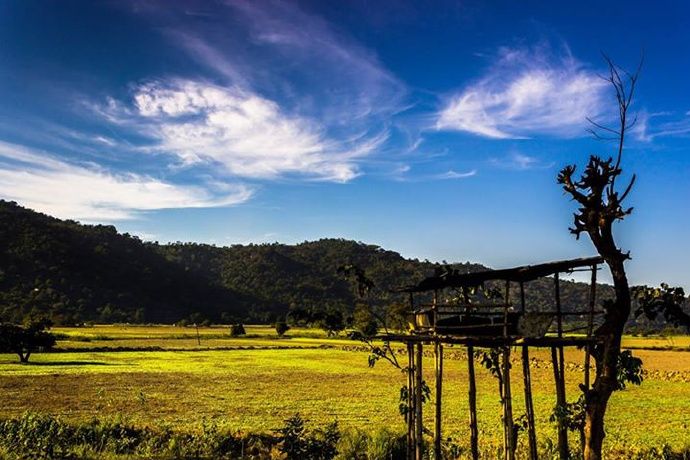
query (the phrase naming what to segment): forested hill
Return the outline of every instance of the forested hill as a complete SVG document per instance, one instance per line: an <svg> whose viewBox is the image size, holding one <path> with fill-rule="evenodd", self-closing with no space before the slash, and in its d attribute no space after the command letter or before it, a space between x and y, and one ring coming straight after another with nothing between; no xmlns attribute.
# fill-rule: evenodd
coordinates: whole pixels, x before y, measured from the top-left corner
<svg viewBox="0 0 690 460"><path fill-rule="evenodd" d="M87 225L57 219L21 207L14 203L0 200L0 320L19 321L30 315L48 315L57 325L90 321L113 322L173 322L193 315L213 321L235 320L269 322L293 309L320 311L331 309L351 311L356 300L352 287L336 270L344 264L354 264L364 269L382 291L415 282L432 273L436 265L426 261L411 260L377 246L339 239L326 239L294 245L270 244L223 247L191 243L166 244L147 243L127 234L119 234L113 226ZM586 302L587 286L565 281L562 288L566 307ZM527 287L527 298L544 305L550 302L553 282L543 281ZM468 271L484 269L482 265L467 263L453 266ZM393 302L399 299L386 293L381 302Z"/></svg>

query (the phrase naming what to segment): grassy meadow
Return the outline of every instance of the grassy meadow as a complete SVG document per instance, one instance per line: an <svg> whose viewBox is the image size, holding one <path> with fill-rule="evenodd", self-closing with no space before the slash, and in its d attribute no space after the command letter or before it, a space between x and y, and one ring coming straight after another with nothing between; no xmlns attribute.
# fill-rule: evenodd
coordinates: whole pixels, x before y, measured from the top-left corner
<svg viewBox="0 0 690 460"><path fill-rule="evenodd" d="M270 432L282 426L285 419L298 412L315 427L336 420L343 429L359 429L372 432L384 428L403 433L404 423L398 412L398 392L407 377L384 361L369 369L366 350L346 338L328 338L320 330L292 328L284 338L278 338L272 328L264 326L246 326L247 337L231 338L227 327L199 328L200 346L195 329L166 326L96 326L88 328L54 328L60 337L56 352L33 355L29 364L20 365L15 355L0 355L0 418L16 417L27 411L56 415L65 420L78 422L97 417L121 417L138 426L165 426L194 431L203 423L214 422L228 429L244 432ZM666 445L678 450L690 447L690 337L654 338L626 337L624 344L643 360L647 374L643 385L613 394L607 418L606 449L610 452ZM464 446L468 437L466 362L462 347L446 347L443 415L446 434ZM534 349L531 354L538 435L542 441L555 438L554 424L548 421L555 401L550 353ZM480 442L488 451L500 444L500 409L496 380L484 369L477 365ZM582 379L582 352L570 349L566 353L569 400L575 399ZM514 362L513 391L516 417L524 412L521 365ZM425 406L428 427L433 425L433 402ZM427 381L432 384L432 357L426 358Z"/></svg>

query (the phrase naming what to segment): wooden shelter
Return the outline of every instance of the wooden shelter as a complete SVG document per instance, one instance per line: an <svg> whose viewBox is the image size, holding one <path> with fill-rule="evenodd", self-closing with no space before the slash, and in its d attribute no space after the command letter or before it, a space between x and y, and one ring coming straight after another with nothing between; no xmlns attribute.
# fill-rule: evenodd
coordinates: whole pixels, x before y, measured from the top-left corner
<svg viewBox="0 0 690 460"><path fill-rule="evenodd" d="M421 460L423 456L423 430L422 415L423 389L422 366L425 346L433 346L435 373L435 412L433 458L440 459L442 434L443 354L445 344L465 346L467 351L468 380L469 430L472 459L479 458L479 433L477 423L475 370L475 348L490 348L497 352L504 428L504 451L506 460L514 460L516 446L512 403L510 354L513 347L521 350L529 451L529 459L537 460L537 433L532 399L529 354L530 347L551 348L556 406L566 404L565 381L564 347L572 346L585 348L583 386L588 389L590 384L590 345L594 342L593 331L596 317L604 312L595 310L596 296L596 278L598 266L604 262L601 256L496 270L464 273L451 269L413 285L396 290L409 294L410 307L413 313L412 329L409 334L386 334L379 337L390 342L402 342L406 344L408 357L407 445L408 459ZM561 304L560 274L569 274L578 271L591 271L591 281L588 303L579 309L564 311ZM553 308L538 309L525 303L525 283L547 277L553 277ZM472 302L469 294L486 283L499 284L503 289L499 300ZM567 427L559 423L558 440L560 459L568 459ZM584 322L578 326L565 329L566 317L576 317ZM519 288L517 305L511 303L511 290L515 287Z"/></svg>

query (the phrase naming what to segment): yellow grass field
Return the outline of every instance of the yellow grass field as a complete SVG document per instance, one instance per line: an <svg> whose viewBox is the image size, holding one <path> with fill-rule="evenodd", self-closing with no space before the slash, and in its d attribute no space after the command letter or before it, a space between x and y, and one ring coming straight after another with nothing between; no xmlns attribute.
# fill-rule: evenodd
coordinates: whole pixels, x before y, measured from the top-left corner
<svg viewBox="0 0 690 460"><path fill-rule="evenodd" d="M226 327L199 328L200 346L195 329L164 326L98 326L90 328L56 328L54 332L61 334L57 352L33 355L29 365L20 365L14 355L0 355L0 418L14 417L28 411L57 415L75 421L119 414L137 425L166 425L192 430L210 419L225 427L248 432L266 432L280 427L285 419L298 412L316 426L336 419L344 429L357 428L371 431L384 427L399 431L405 429L397 408L399 387L406 382L400 371L382 361L372 369L367 366L367 354L357 343L343 338L328 338L319 330L291 329L285 338L278 338L269 326L247 326L247 337L231 338ZM642 387L631 386L613 396L607 418L607 449L669 445L675 449L690 447L690 348L689 338L628 338L624 340L644 362L647 375ZM447 434L463 444L467 438L466 360L462 348L449 347L445 367L443 419ZM548 352L535 350L531 355L538 434L542 440L555 438L554 424L548 420L554 405L553 375ZM478 365L480 441L484 446L497 446L500 441L500 411L496 380ZM582 353L576 350L566 352L569 400L577 399L578 385L582 380ZM513 385L516 416L524 412L520 365L515 361ZM432 422L433 404L425 406L429 427ZM427 358L428 382L433 382L431 360ZM662 350L640 348L667 348Z"/></svg>

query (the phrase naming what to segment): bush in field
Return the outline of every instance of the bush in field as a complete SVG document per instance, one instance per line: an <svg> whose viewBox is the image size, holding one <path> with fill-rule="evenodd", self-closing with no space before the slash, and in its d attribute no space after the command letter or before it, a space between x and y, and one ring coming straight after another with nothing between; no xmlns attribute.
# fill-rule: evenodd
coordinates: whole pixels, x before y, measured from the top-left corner
<svg viewBox="0 0 690 460"><path fill-rule="evenodd" d="M325 331L329 337L336 336L345 329L345 319L342 312L338 310L331 309L322 314L321 318L318 322L319 327Z"/></svg>
<svg viewBox="0 0 690 460"><path fill-rule="evenodd" d="M372 337L377 334L379 326L375 316L367 305L361 304L356 306L353 317L353 327L359 332L366 337Z"/></svg>
<svg viewBox="0 0 690 460"><path fill-rule="evenodd" d="M278 431L281 435L277 438L280 443L280 452L285 454L289 460L329 460L334 458L338 454L337 445L341 437L337 422L330 423L323 430L317 429L310 432L304 427L304 421L299 414L297 414L285 421L285 426Z"/></svg>
<svg viewBox="0 0 690 460"><path fill-rule="evenodd" d="M279 337L283 337L285 334L290 328L286 322L284 321L277 321L275 324L275 330Z"/></svg>
<svg viewBox="0 0 690 460"><path fill-rule="evenodd" d="M56 340L55 336L46 330L50 324L44 321L34 321L26 326L22 326L6 323L0 324L0 353L14 353L19 356L20 362L27 363L31 354L37 351L45 351L51 349L55 344Z"/></svg>
<svg viewBox="0 0 690 460"><path fill-rule="evenodd" d="M242 323L239 323L231 325L230 330L230 336L233 337L237 337L246 335L246 332L244 327Z"/></svg>
<svg viewBox="0 0 690 460"><path fill-rule="evenodd" d="M344 433L338 446L338 459L377 460L385 460L406 458L406 440L405 436L385 428L378 431L371 433L358 429L348 431ZM455 458L460 456L453 457L448 455L448 458Z"/></svg>

